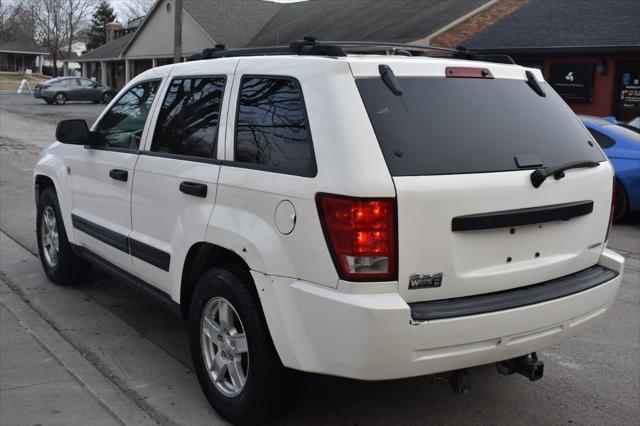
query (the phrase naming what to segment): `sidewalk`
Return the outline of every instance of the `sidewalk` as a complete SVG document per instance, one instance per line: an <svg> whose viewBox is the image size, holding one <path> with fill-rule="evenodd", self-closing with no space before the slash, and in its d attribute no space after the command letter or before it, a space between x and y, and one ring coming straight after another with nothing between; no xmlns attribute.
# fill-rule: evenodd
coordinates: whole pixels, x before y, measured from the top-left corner
<svg viewBox="0 0 640 426"><path fill-rule="evenodd" d="M56 332L42 320L33 310L2 282L0 282L0 342L1 346L0 367L0 425L35 424L86 425L90 424L104 426L121 424L120 420L88 391L75 374L64 366L56 354L51 351L44 342L57 340ZM66 356L81 356L76 354L67 353Z"/></svg>
<svg viewBox="0 0 640 426"><path fill-rule="evenodd" d="M56 286L44 276L38 259L0 230L0 307L3 312L0 334L0 426L29 424L79 426L120 424L133 425L216 425L224 423L213 411L204 397L192 372L148 339L83 292L81 286ZM42 391L36 386L23 392L13 392L17 386L41 385Z"/></svg>

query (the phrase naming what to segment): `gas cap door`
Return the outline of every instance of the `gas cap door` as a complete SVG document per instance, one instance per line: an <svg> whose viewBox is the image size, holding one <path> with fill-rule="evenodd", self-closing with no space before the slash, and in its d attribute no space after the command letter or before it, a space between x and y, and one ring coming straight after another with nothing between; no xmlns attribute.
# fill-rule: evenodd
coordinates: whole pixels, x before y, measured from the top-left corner
<svg viewBox="0 0 640 426"><path fill-rule="evenodd" d="M296 222L296 213L294 205L288 200L283 200L277 205L274 218L276 227L282 234L286 235L290 234L293 230L295 226Z"/></svg>

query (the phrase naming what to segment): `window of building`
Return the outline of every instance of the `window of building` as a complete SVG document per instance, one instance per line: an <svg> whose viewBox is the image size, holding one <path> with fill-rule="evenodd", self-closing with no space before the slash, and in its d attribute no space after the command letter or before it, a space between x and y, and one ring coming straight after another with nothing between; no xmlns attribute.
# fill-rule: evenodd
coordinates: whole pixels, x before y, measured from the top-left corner
<svg viewBox="0 0 640 426"><path fill-rule="evenodd" d="M269 170L306 176L314 176L316 172L316 165L305 107L299 83L295 79L280 77L244 77L242 83L237 118L235 144L235 161L259 166Z"/></svg>
<svg viewBox="0 0 640 426"><path fill-rule="evenodd" d="M130 149L138 149L148 114L151 107L159 85L159 81L148 81L139 84L131 88L122 96L118 100L108 112L104 116L100 122L97 129L98 134L102 136L103 141L106 146L111 147Z"/></svg>
<svg viewBox="0 0 640 426"><path fill-rule="evenodd" d="M225 81L224 77L212 77L208 78L179 78L172 81L160 111L152 144L150 151L181 155L211 158L215 157L220 110Z"/></svg>

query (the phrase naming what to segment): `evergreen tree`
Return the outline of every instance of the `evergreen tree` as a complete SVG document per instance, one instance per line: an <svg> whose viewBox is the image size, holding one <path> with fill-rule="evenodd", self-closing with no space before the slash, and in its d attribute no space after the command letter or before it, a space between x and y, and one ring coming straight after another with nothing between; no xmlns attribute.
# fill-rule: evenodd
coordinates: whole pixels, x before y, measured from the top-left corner
<svg viewBox="0 0 640 426"><path fill-rule="evenodd" d="M106 24L115 21L116 17L115 13L108 0L101 0L93 15L88 33L87 50L92 50L106 43Z"/></svg>

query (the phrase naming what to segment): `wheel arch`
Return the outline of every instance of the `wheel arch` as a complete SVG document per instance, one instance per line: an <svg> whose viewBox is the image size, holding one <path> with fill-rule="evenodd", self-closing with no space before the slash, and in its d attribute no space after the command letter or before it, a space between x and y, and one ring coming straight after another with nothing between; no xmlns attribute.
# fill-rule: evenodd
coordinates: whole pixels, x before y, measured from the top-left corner
<svg viewBox="0 0 640 426"><path fill-rule="evenodd" d="M202 241L193 244L188 251L182 269L180 291L180 305L183 318L187 319L189 315L189 309L193 292L197 282L204 272L213 267L223 265L231 266L241 273L253 283L249 266L242 257L233 251L219 245L208 242ZM259 303L259 299L254 284L249 287Z"/></svg>
<svg viewBox="0 0 640 426"><path fill-rule="evenodd" d="M54 182L52 178L46 175L42 174L36 174L34 180L34 192L36 205L39 201L40 196L43 192L43 191L49 188L53 188L54 192L58 193Z"/></svg>

